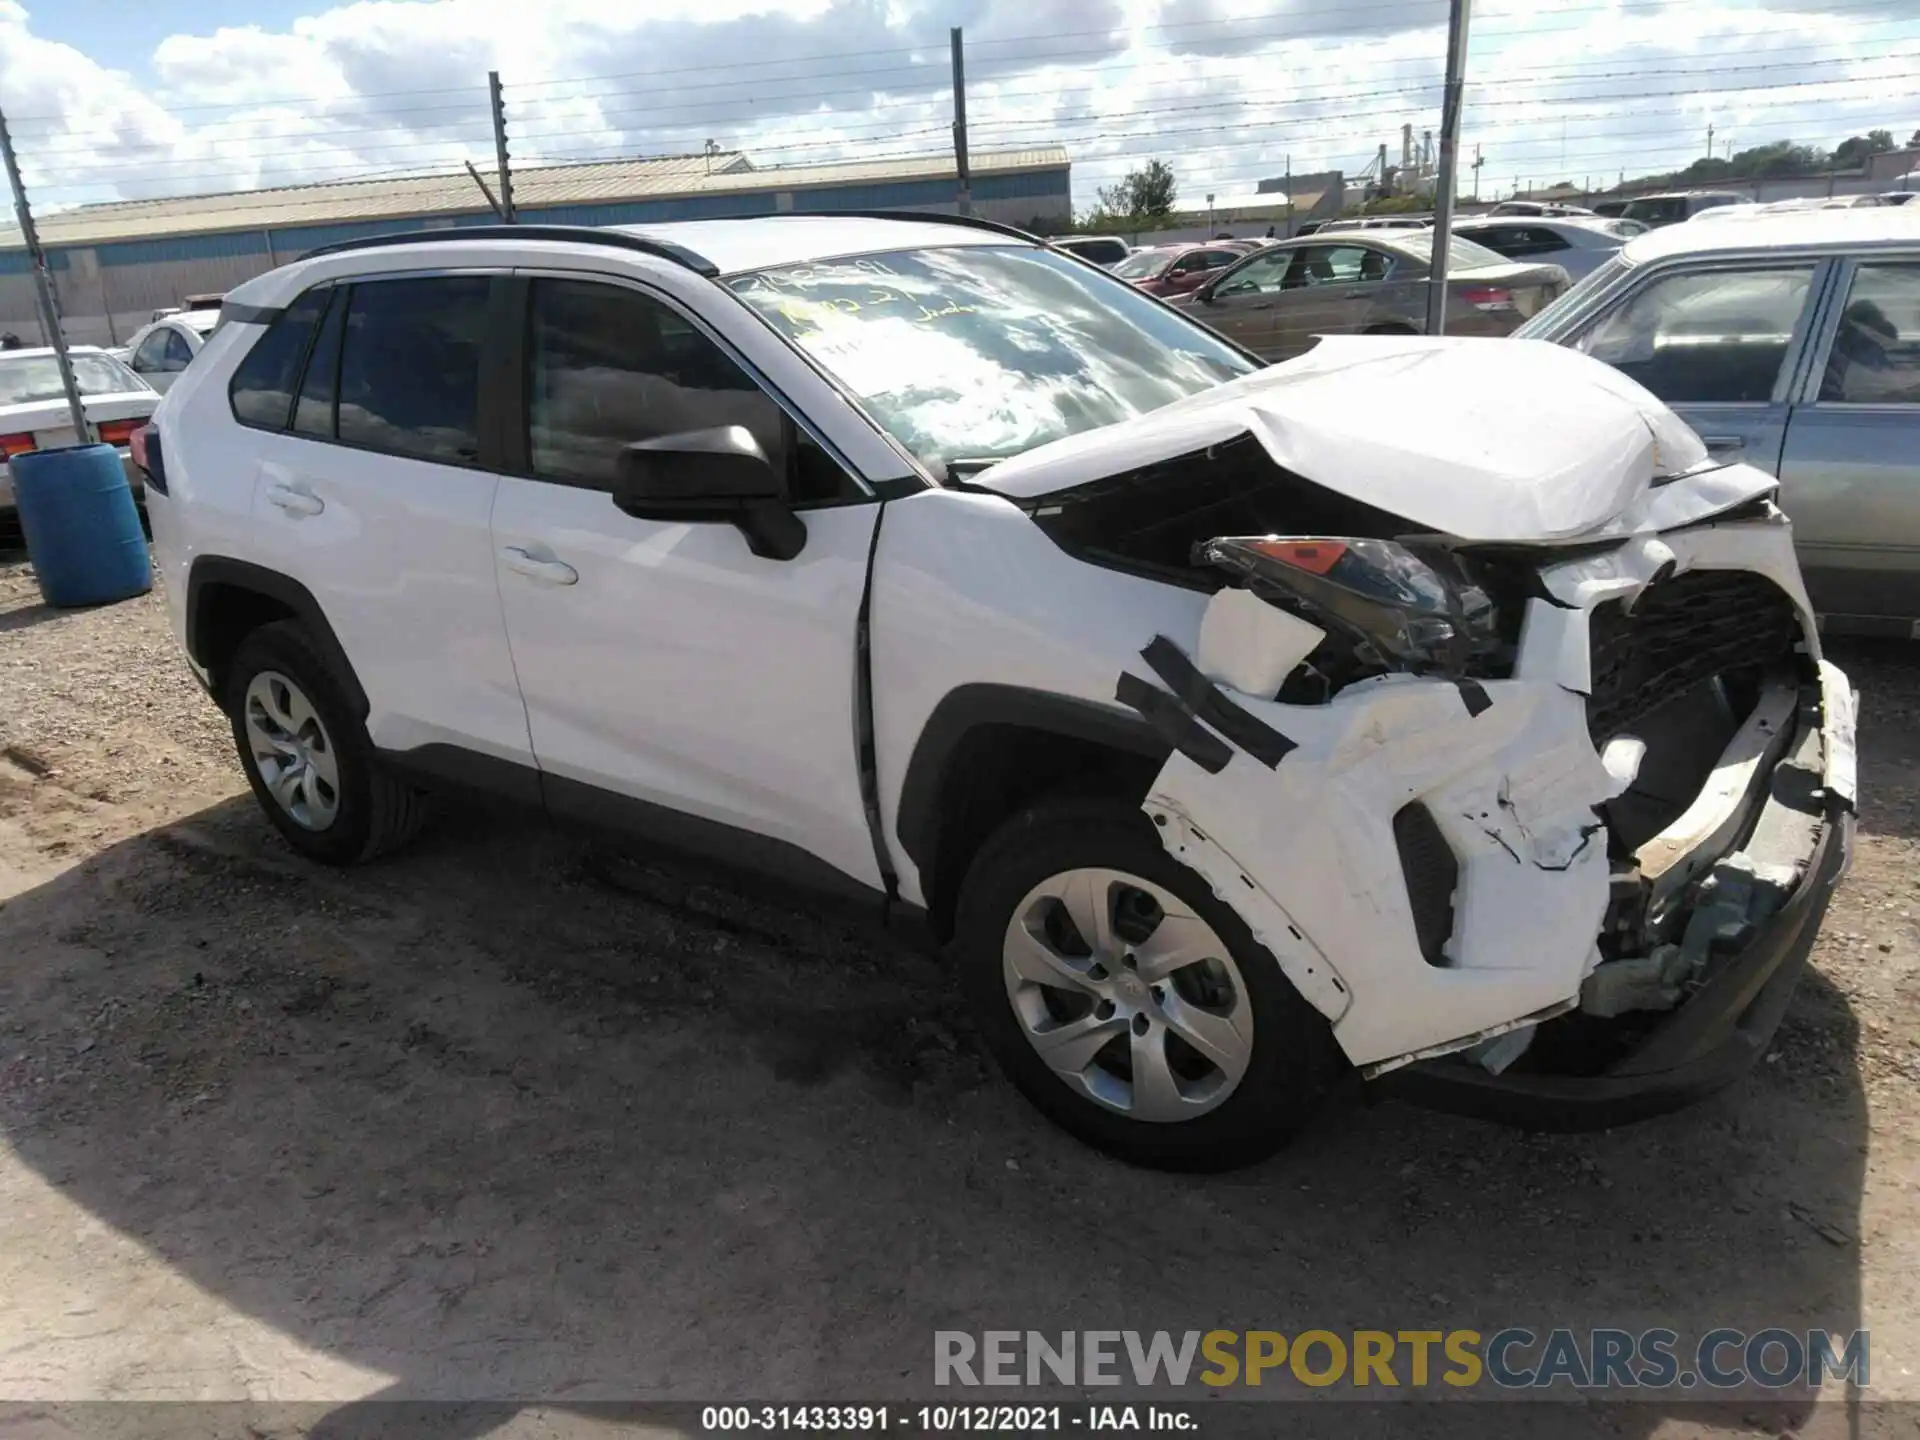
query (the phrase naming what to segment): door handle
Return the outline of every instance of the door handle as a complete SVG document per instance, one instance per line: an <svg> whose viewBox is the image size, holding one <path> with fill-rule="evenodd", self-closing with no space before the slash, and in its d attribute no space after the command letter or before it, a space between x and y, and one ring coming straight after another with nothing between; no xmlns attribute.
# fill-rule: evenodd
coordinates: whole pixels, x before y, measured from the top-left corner
<svg viewBox="0 0 1920 1440"><path fill-rule="evenodd" d="M507 568L516 573L543 583L563 586L577 583L578 573L572 566L556 559L540 557L521 547L510 546L501 548L500 555Z"/></svg>
<svg viewBox="0 0 1920 1440"><path fill-rule="evenodd" d="M289 484L275 484L267 491L266 500L293 518L303 518L318 515L324 511L325 505L321 498L303 487Z"/></svg>
<svg viewBox="0 0 1920 1440"><path fill-rule="evenodd" d="M1703 442L1710 452L1738 452L1744 450L1746 441L1744 436L1715 435L1702 437Z"/></svg>
<svg viewBox="0 0 1920 1440"><path fill-rule="evenodd" d="M1338 298L1344 301L1361 300L1369 298L1369 292L1363 289L1356 289L1342 293Z"/></svg>

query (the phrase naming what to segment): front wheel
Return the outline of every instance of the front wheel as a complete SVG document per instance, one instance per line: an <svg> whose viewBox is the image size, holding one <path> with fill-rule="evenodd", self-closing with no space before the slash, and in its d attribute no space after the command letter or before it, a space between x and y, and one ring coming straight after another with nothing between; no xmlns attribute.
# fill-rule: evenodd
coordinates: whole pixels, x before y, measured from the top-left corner
<svg viewBox="0 0 1920 1440"><path fill-rule="evenodd" d="M990 1050L1014 1084L1049 1118L1084 1141L1128 1161L1165 1169L1220 1170L1254 1162L1280 1147L1312 1115L1340 1062L1325 1021L1294 990L1273 958L1199 876L1168 856L1143 813L1121 802L1063 801L1040 805L1009 822L983 847L962 888L954 938L963 988Z"/></svg>

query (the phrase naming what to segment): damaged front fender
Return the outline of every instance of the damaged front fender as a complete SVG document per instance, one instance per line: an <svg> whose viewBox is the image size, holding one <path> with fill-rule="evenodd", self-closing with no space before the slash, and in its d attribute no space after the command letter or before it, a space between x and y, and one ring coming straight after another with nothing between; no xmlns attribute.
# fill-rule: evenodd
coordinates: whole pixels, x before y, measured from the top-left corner
<svg viewBox="0 0 1920 1440"><path fill-rule="evenodd" d="M1284 761L1270 768L1238 748L1218 771L1176 750L1144 802L1169 848L1241 914L1306 998L1333 1022L1335 1037L1354 1065L1370 1066L1486 1036L1570 999L1598 958L1595 940L1608 900L1608 859L1594 808L1607 798L1611 781L1588 737L1582 697L1545 681L1487 681L1476 704L1452 684L1394 675L1352 686L1322 706L1296 706L1235 695L1236 706L1292 743ZM1425 807L1458 867L1453 877L1409 875L1395 818L1414 804ZM1423 955L1414 911L1417 888L1450 880L1452 920L1443 947Z"/></svg>
<svg viewBox="0 0 1920 1440"><path fill-rule="evenodd" d="M1729 856L1757 813L1780 748L1760 733L1781 723L1764 702L1739 699L1756 718L1694 784L1705 802L1663 815L1629 790L1642 763L1671 777L1677 727L1660 716L1673 697L1703 696L1726 710L1732 693L1772 675L1826 695L1824 744L1816 729L1814 764L1831 798L1852 802L1852 695L1839 673L1821 662L1787 527L1774 513L1647 537L1543 567L1510 678L1463 681L1395 673L1357 681L1318 704L1291 704L1230 689L1219 654L1188 667L1163 639L1143 650L1143 664L1166 688L1129 674L1122 698L1151 689L1174 749L1144 801L1167 847L1236 909L1307 1000L1324 1014L1349 1061L1373 1074L1535 1026L1582 1003L1583 985L1599 966L1650 953L1653 927L1687 925L1693 905L1732 902ZM1654 887L1640 864L1667 849L1688 857L1656 907L1621 912L1618 896ZM1631 804L1649 828L1640 859L1625 816ZM1658 998L1673 986L1662 969L1642 987ZM1509 1060L1525 1046L1508 1043L1474 1053ZM1721 893L1702 901L1702 876L1711 876ZM1803 858L1787 877L1811 873Z"/></svg>

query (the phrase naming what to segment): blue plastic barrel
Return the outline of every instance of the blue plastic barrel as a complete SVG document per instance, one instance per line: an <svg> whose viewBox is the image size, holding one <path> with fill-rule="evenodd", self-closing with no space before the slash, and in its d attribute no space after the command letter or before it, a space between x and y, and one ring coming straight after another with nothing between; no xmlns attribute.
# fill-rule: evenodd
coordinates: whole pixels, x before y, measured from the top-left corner
<svg viewBox="0 0 1920 1440"><path fill-rule="evenodd" d="M113 445L96 444L31 451L12 457L9 464L17 511L40 591L50 607L73 607L103 604L147 593L153 584L148 549L122 460Z"/></svg>

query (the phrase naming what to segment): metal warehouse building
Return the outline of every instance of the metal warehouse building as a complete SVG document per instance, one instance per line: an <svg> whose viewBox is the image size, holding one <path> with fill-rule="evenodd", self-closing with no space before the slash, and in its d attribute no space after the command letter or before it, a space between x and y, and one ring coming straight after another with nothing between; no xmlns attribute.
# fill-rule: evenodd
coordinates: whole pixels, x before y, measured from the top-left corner
<svg viewBox="0 0 1920 1440"><path fill-rule="evenodd" d="M121 344L159 308L180 305L187 295L221 292L321 245L359 236L491 223L495 217L471 177L461 173L84 206L40 219L67 338L76 343ZM957 184L954 160L856 162L800 167L756 168L744 153L721 153L515 170L515 210L524 222L603 225L872 208L955 211ZM974 214L1012 224L1058 226L1070 218L1070 168L1065 149L1053 146L971 156L971 192ZM16 229L0 232L0 328L43 344L26 256Z"/></svg>

